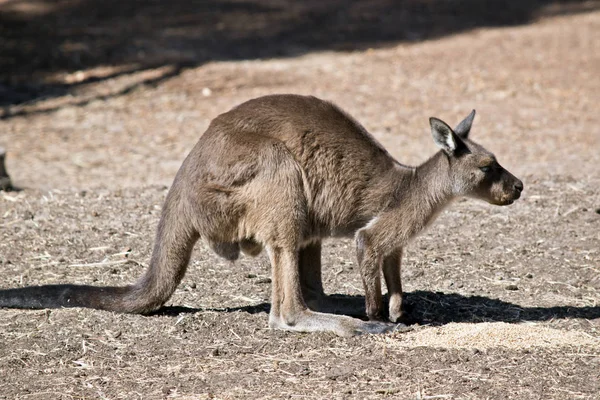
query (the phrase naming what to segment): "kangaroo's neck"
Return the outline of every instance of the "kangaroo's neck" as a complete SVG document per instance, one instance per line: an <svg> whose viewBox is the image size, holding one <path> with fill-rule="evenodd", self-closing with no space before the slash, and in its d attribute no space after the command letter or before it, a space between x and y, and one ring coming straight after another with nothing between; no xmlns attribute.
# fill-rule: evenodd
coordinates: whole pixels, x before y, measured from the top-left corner
<svg viewBox="0 0 600 400"><path fill-rule="evenodd" d="M413 179L411 183L414 192L419 193L419 198L434 208L443 207L453 200L455 196L454 193L450 171L450 161L446 155L441 151L439 151L427 161L414 169Z"/></svg>
<svg viewBox="0 0 600 400"><path fill-rule="evenodd" d="M406 220L411 220L415 234L433 220L441 210L455 198L450 173L450 162L445 154L440 151L418 167L398 169L398 183L395 195L396 205Z"/></svg>

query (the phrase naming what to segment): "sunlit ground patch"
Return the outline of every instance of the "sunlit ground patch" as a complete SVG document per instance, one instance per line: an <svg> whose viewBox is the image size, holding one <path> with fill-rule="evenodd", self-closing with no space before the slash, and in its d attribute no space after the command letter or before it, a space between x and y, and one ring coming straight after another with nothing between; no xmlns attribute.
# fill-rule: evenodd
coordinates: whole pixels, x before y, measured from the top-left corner
<svg viewBox="0 0 600 400"><path fill-rule="evenodd" d="M529 323L512 324L503 322L495 322L493 323L452 323L439 327L422 327L406 333L396 333L392 335L382 336L375 339L389 345L409 348L420 347L429 347L451 349L485 349L502 347L510 349L524 349L538 347L596 347L600 352L600 338L580 331L570 331L551 328L537 324Z"/></svg>

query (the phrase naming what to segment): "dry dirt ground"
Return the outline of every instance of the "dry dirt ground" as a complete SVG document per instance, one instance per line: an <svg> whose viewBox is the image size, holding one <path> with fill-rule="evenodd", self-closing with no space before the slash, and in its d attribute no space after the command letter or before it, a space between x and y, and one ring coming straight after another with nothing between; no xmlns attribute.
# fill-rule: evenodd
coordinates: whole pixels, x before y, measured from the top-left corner
<svg viewBox="0 0 600 400"><path fill-rule="evenodd" d="M124 46L142 43L146 56L165 51L166 62L136 68L110 60L102 66L92 56L69 65L48 66L37 86L28 85L15 69L0 87L5 100L0 122L0 144L8 148L7 167L19 192L0 192L0 287L63 282L123 285L134 280L147 265L162 202L178 166L213 117L243 101L264 94L289 92L315 95L337 102L366 126L402 163L419 164L435 151L426 120L433 114L454 124L474 107L479 112L471 135L496 153L501 163L525 182L524 197L510 207L499 208L471 200L458 201L406 250L403 275L413 327L410 332L344 339L327 334L297 334L267 329L271 272L266 257L244 258L234 264L223 261L199 243L184 281L164 309L152 316L123 315L84 309L22 311L0 309L0 399L221 399L280 398L365 399L600 399L600 12L595 2L542 3L539 13L510 25L499 22L438 31L433 20L431 37L418 24L403 37L385 36L385 44L366 43L350 48L342 40L319 47L331 19L297 27L299 33L276 36L277 50L252 53L240 39L226 41L241 53L177 64L167 58L188 55L190 43L167 40L178 31L159 26L164 42L133 39ZM352 240L329 240L323 253L326 290L361 309L362 291ZM3 1L0 8L15 15L45 15L50 13L46 2ZM277 2L242 2L249 29L261 30L270 23L251 3L278 12ZM277 30L290 24L282 10ZM355 21L350 7L338 19ZM367 8L355 12L367 16L365 26L373 22ZM348 29L349 39L370 33ZM46 65L32 56L35 73ZM391 33L395 23L380 19ZM233 24L223 15L222 30Z"/></svg>

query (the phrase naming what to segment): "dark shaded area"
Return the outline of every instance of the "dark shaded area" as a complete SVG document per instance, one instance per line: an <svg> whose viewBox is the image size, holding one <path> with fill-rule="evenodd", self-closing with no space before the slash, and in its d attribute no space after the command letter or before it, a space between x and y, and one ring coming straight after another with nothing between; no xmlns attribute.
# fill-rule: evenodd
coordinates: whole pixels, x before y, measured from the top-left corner
<svg viewBox="0 0 600 400"><path fill-rule="evenodd" d="M245 312L249 314L268 313L270 312L270 303L262 303L252 306L229 307L217 308L199 308L183 306L165 306L151 313L147 314L149 316L169 316L174 317L183 314L190 314L200 312L223 312L227 313L238 312Z"/></svg>
<svg viewBox="0 0 600 400"><path fill-rule="evenodd" d="M525 321L546 321L554 319L595 319L600 318L600 306L575 307L567 306L539 307L524 307L508 302L482 296L464 296L460 294L425 291L416 291L405 294L405 303L407 314L407 323L413 323L436 325L442 325L453 322L504 322L513 323ZM227 308L218 308L206 309L174 306L164 307L152 315L159 315L175 316L183 313L191 313L207 311L227 312L268 313L270 309L269 303L262 303L257 305ZM349 305L357 311L351 316L364 318L364 296L331 295L346 306Z"/></svg>
<svg viewBox="0 0 600 400"><path fill-rule="evenodd" d="M353 50L386 45L404 41L418 41L452 34L479 27L525 24L542 15L571 13L599 9L600 2L577 0L408 0L404 1L382 0L365 1L357 0L308 1L276 0L139 0L135 1L107 0L9 0L0 3L0 106L4 106L4 117L12 116L10 106L65 94L79 86L118 76L168 65L173 67L161 77L137 84L158 84L188 68L213 60L234 60L292 56L317 50ZM56 77L57 73L70 73L102 66L116 67L116 70L68 81ZM133 86L112 95L120 95L136 88Z"/></svg>
<svg viewBox="0 0 600 400"><path fill-rule="evenodd" d="M452 322L500 322L545 321L556 319L595 319L600 318L600 306L577 307L565 306L541 307L523 307L516 304L482 296L464 296L459 294L424 291L416 291L407 294L406 299L410 319L421 324L428 324L441 325Z"/></svg>

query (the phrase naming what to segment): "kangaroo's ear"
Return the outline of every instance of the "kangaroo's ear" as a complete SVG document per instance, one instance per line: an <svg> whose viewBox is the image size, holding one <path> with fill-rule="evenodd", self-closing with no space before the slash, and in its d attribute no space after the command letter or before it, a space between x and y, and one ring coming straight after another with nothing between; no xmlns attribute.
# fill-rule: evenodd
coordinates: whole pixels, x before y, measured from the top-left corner
<svg viewBox="0 0 600 400"><path fill-rule="evenodd" d="M432 135L435 142L439 147L447 153L450 154L454 153L458 146L457 139L453 131L446 123L439 119L433 117L429 119L431 128Z"/></svg>
<svg viewBox="0 0 600 400"><path fill-rule="evenodd" d="M476 112L473 109L472 112L461 122L457 126L454 131L460 138L465 139L468 137Z"/></svg>

